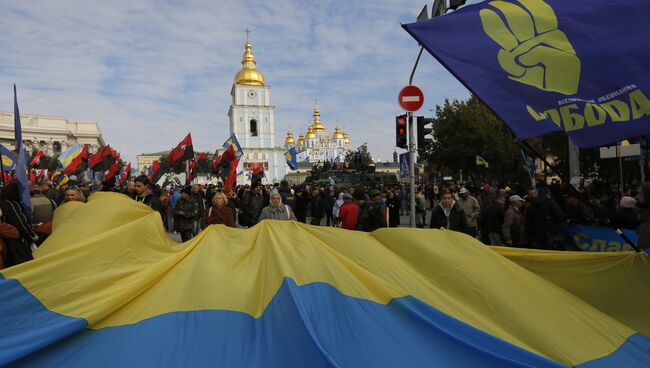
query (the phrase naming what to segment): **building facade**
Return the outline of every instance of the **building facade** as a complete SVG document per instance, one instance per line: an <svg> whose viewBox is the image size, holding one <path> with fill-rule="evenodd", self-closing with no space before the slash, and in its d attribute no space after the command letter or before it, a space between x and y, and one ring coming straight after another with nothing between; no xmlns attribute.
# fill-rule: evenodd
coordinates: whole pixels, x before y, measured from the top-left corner
<svg viewBox="0 0 650 368"><path fill-rule="evenodd" d="M43 115L21 114L21 123L23 144L28 153L35 149L43 151L45 155L52 157L57 156L71 146L77 143L83 145L88 143L91 154L97 152L105 143L98 125L96 121L72 121L64 117ZM14 114L10 112L0 112L0 143L12 151L15 147L14 122Z"/></svg>
<svg viewBox="0 0 650 368"><path fill-rule="evenodd" d="M238 183L242 184L248 182L249 173L255 165L263 165L268 182L276 182L282 180L288 169L284 155L285 149L281 146L277 146L275 140L275 132L274 107L271 103L270 94L271 86L265 83L264 76L256 67L256 61L252 51L252 45L247 38L241 63L242 67L235 76L231 92L232 102L228 112L230 127L230 134L235 134L242 148L244 154L238 168Z"/></svg>
<svg viewBox="0 0 650 368"><path fill-rule="evenodd" d="M287 132L285 140L285 149L296 148L298 162L306 162L313 163L329 161L332 162L344 162L345 156L350 150L350 141L347 134L337 126L330 137L320 117L320 109L316 106L313 112L313 119L307 129L307 134L300 134L296 143L291 131Z"/></svg>

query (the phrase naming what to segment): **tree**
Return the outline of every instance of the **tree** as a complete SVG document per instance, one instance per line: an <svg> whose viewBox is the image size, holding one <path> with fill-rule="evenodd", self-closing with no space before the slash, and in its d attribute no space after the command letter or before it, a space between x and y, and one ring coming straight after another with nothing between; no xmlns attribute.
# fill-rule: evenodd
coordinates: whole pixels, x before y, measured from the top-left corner
<svg viewBox="0 0 650 368"><path fill-rule="evenodd" d="M473 174L480 177L489 176L499 176L501 180L512 179L518 176L520 169L519 150L509 129L475 96L471 96L468 101L446 100L443 106L436 106L436 114L433 124L433 131L434 141L433 145L422 153L423 158L429 166L433 166L445 173L458 173L462 170L466 177ZM476 166L476 155L480 155L489 162L489 169Z"/></svg>
<svg viewBox="0 0 650 368"><path fill-rule="evenodd" d="M366 142L353 151L351 151L346 154L345 161L347 164L347 168L360 171L366 171L371 164L375 164L368 150Z"/></svg>

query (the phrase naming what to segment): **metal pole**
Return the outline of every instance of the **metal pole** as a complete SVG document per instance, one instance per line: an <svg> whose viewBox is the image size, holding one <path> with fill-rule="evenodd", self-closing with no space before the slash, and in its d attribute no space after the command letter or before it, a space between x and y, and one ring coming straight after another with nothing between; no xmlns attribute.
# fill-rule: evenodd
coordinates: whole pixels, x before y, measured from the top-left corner
<svg viewBox="0 0 650 368"><path fill-rule="evenodd" d="M618 161L618 181L619 201L623 196L623 191L624 193L623 184L623 170L622 165L621 146L619 142L616 147L616 153Z"/></svg>
<svg viewBox="0 0 650 368"><path fill-rule="evenodd" d="M410 198L410 227L416 227L416 214L415 209L416 205L415 198L415 159L414 155L415 151L415 147L413 127L413 112L407 112L408 122L409 144L409 169L410 191L411 195Z"/></svg>

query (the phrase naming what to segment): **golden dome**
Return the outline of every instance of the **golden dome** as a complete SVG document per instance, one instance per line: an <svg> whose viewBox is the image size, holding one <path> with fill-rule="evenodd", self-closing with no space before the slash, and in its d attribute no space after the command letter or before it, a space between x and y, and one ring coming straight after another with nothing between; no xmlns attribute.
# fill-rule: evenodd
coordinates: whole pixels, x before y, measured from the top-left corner
<svg viewBox="0 0 650 368"><path fill-rule="evenodd" d="M295 141L291 131L290 130L287 134L285 141L285 145L294 145Z"/></svg>
<svg viewBox="0 0 650 368"><path fill-rule="evenodd" d="M320 119L320 112L317 106L314 109L313 116L314 120L312 125L311 126L312 129L314 133L323 133L327 134L325 127L321 122Z"/></svg>
<svg viewBox="0 0 650 368"><path fill-rule="evenodd" d="M304 146L305 144L305 136L302 134L299 135L299 136L297 145L300 146Z"/></svg>
<svg viewBox="0 0 650 368"><path fill-rule="evenodd" d="M245 51L241 63L243 68L234 76L234 83L240 85L254 85L259 86L264 85L264 78L261 72L256 69L256 63L255 58L251 50L252 44L247 40L245 44Z"/></svg>
<svg viewBox="0 0 650 368"><path fill-rule="evenodd" d="M332 134L332 139L343 139L345 138L340 128L337 126L333 135Z"/></svg>
<svg viewBox="0 0 650 368"><path fill-rule="evenodd" d="M316 139L316 135L313 130L311 125L307 130L306 139Z"/></svg>
<svg viewBox="0 0 650 368"><path fill-rule="evenodd" d="M348 139L348 135L347 133L343 133L344 140L344 144L348 145L350 142L349 137Z"/></svg>

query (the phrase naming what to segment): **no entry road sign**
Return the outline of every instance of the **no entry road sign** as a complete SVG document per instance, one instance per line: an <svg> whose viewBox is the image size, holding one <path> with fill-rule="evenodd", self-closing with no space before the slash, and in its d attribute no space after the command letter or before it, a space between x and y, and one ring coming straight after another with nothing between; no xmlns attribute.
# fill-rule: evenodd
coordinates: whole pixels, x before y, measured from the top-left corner
<svg viewBox="0 0 650 368"><path fill-rule="evenodd" d="M423 106L424 100L423 92L416 86L412 85L408 85L401 90L398 96L398 103L405 111L410 112L414 112L418 110Z"/></svg>

